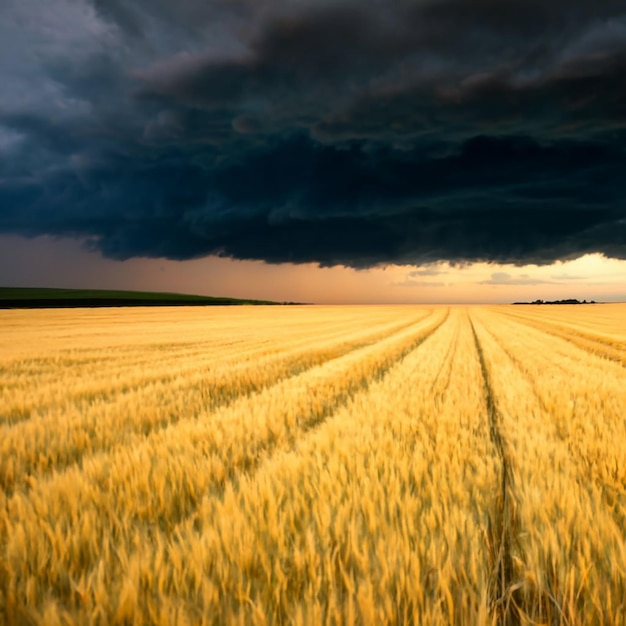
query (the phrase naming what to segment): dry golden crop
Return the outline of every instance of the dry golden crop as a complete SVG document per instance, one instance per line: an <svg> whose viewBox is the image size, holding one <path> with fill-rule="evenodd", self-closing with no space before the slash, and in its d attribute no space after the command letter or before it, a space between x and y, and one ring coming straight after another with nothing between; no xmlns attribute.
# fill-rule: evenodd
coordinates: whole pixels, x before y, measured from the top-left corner
<svg viewBox="0 0 626 626"><path fill-rule="evenodd" d="M626 305L548 307L256 307L23 311L0 311L0 624L82 625L145 624L494 624L626 625Z"/></svg>

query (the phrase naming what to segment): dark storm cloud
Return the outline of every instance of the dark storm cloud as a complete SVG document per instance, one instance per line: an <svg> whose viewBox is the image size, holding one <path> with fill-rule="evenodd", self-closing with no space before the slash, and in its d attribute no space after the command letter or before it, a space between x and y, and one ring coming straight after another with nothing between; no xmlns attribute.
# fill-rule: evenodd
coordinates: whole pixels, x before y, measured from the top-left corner
<svg viewBox="0 0 626 626"><path fill-rule="evenodd" d="M54 52L39 60L40 81L22 80L31 71L16 64L6 76L23 88L20 97L0 99L0 127L11 132L12 141L0 142L0 232L70 235L87 239L89 245L116 259L142 256L184 259L212 254L274 262L292 261L365 267L386 263L462 262L475 260L546 263L595 251L626 259L626 9L623 2L513 2L460 0L336 2L222 0L218 2L93 0L92 4L62 3L73 20L92 33L82 45L61 45L62 37L54 39ZM17 15L37 33L36 0L19 5L11 0L3 15ZM28 91L45 84L46 97Z"/></svg>

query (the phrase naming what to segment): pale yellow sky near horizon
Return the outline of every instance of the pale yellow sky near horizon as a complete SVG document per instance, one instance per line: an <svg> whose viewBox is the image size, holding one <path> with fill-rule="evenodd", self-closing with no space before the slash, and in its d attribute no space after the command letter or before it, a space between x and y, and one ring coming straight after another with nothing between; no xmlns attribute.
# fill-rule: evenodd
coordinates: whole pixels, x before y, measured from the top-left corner
<svg viewBox="0 0 626 626"><path fill-rule="evenodd" d="M102 258L98 253L86 251L77 240L43 237L30 239L14 236L1 236L0 241L0 286L124 289L173 292L326 304L395 303L503 303L521 300L574 298L603 301L626 301L626 261L609 259L597 254L545 266L520 266L480 263L457 266L441 263L419 267L397 266L360 270L342 267L320 268L313 264L301 265L286 264L272 265L257 261L236 261L225 258L212 257L180 262L161 259L133 259L122 262Z"/></svg>

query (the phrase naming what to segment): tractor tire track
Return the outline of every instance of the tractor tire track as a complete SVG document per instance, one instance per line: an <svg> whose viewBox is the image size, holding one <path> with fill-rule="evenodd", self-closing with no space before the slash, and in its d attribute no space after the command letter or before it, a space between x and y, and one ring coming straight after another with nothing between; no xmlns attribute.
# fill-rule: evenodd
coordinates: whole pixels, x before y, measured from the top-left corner
<svg viewBox="0 0 626 626"><path fill-rule="evenodd" d="M458 348L458 340L461 329L461 323L457 318L456 322L455 333L450 344L435 378L431 386L430 390L436 402L441 402L445 396L449 385L454 362Z"/></svg>
<svg viewBox="0 0 626 626"><path fill-rule="evenodd" d="M626 353L623 348L617 347L612 343L599 337L589 334L583 331L571 330L558 325L550 321L540 322L516 314L508 313L505 316L512 318L521 323L532 327L544 333L561 339L594 356L605 358L621 366L626 368Z"/></svg>
<svg viewBox="0 0 626 626"><path fill-rule="evenodd" d="M499 492L496 497L494 517L488 525L487 538L491 579L489 592L491 609L498 625L505 626L519 626L522 622L522 613L523 600L516 586L516 579L513 558L513 547L517 546L518 526L516 513L517 507L514 491L514 476L512 462L507 448L507 444L501 432L501 418L497 409L493 388L483 349L477 334L473 321L470 319L474 341L482 373L484 394L487 408L490 438L496 450L500 463L500 479Z"/></svg>
<svg viewBox="0 0 626 626"><path fill-rule="evenodd" d="M278 453L291 451L299 440L324 423L359 393L366 393L371 384L383 380L389 371L434 334L445 324L449 317L449 308L442 320L405 346L388 360L384 361L372 371L351 382L348 387L335 397L332 402L297 419L297 428L286 433L286 437L270 437L264 441L257 441L247 447L246 456L241 460L230 465L223 479L216 483L209 492L213 496L221 496L229 485L235 484L244 476L249 480L255 473L263 462L267 462L272 456ZM165 517L170 524L180 525L192 512L188 509L185 515L172 517L168 512Z"/></svg>
<svg viewBox="0 0 626 626"><path fill-rule="evenodd" d="M201 374L209 365L213 365L215 361L214 355L203 356L205 351L201 348L191 352L183 352L170 355L164 360L159 358L159 369L141 377L141 379L129 384L123 381L125 372L136 370L143 362L125 362L122 369L117 365L109 367L122 382L112 384L107 368L101 369L97 374L103 380L89 389L78 391L68 391L66 382L57 385L58 389L52 389L52 395L62 392L64 406L77 405L82 409L99 402L123 402L125 398L135 394L141 394L144 389L154 384L164 385L175 384L177 379L188 378L194 374ZM18 407L6 406L0 415L0 424L9 427L18 425L33 418L33 412L45 412L58 406L58 400L40 400ZM321 354L322 350L306 350L310 345L310 338L297 343L292 343L288 348L282 347L278 352L266 355L265 359L269 362L291 359L297 367L297 362L303 355L312 357ZM426 318L419 318L393 325L381 325L382 327L363 334L361 338L352 342L355 347L347 346L348 349L354 349L375 342L384 337L403 330ZM269 339L244 350L232 341L232 352L227 353L226 360L232 368L243 359L253 356L265 345L271 345ZM329 330L320 340L337 341L337 346L341 346L342 331L338 327ZM180 386L180 392L190 389L195 383ZM181 362L190 360L194 356L193 363L181 367ZM154 363L155 356L143 363Z"/></svg>
<svg viewBox="0 0 626 626"><path fill-rule="evenodd" d="M137 424L133 414L129 412L128 421L130 427L128 433L120 433L121 425L117 424L115 429L104 431L99 428L99 421L75 423L73 430L79 434L72 444L68 430L67 441L59 441L56 447L53 442L45 441L45 449L31 461L16 454L0 457L0 485L9 496L19 487L24 486L30 474L36 474L38 479L52 472L60 472L101 451L110 452L131 444L137 444L151 434L176 425L182 419L189 419L189 415L173 414L169 410L163 419L157 419L151 415L151 421ZM375 344L407 329L416 323L424 323L433 316L432 315L369 334L346 344L339 343L327 348L306 351L287 358L276 357L276 362L280 369L278 375L270 370L266 376L259 379L257 365L250 366L250 370L255 376L249 379L241 378L237 389L230 390L231 381L217 382L202 390L202 414L227 407L239 399L260 392L282 382L298 376L313 368L343 357L358 350ZM2 445L11 449L11 429L6 429ZM189 383L176 390L178 395L186 389L193 390L197 383ZM146 387L145 393L152 396L155 392ZM30 447L25 453L32 454Z"/></svg>
<svg viewBox="0 0 626 626"><path fill-rule="evenodd" d="M591 463L572 450L572 446L566 433L560 428L556 427L554 433L557 439L566 447L575 466L583 465L577 469L581 482L593 481L600 490L603 501L611 513L619 528L626 528L626 484L619 477L618 466L615 467L612 485L598 476ZM546 414L550 414L550 408L538 386L537 376L532 374L526 365L506 346L502 343L502 339L483 326L483 329L514 364L526 380L530 387L540 407ZM557 367L566 374L568 370L557 362L550 367Z"/></svg>
<svg viewBox="0 0 626 626"><path fill-rule="evenodd" d="M448 308L445 317L436 325L408 345L392 360L378 368L375 372L356 381L349 391L341 395L340 400L336 405L308 418L296 432L281 441L273 441L271 445L259 447L252 456L248 457L243 463L236 463L232 465L224 479L214 484L202 494L203 498L222 499L227 490L237 490L242 482L251 482L260 469L271 462L277 454L293 452L298 444L322 426L344 407L359 393L367 393L371 385L383 380L391 370L438 332L450 318L450 312ZM200 502L194 502L184 515L172 516L171 512L166 513L158 525L151 524L145 528L147 537L152 537L153 533L163 533L168 538L176 537L182 527L192 527L199 531L202 525L201 515L198 509ZM133 525L137 527L136 520Z"/></svg>
<svg viewBox="0 0 626 626"><path fill-rule="evenodd" d="M103 526L96 532L117 537L117 542L132 541L127 534L130 527L136 533L139 526L148 537L157 532L164 532L170 537L181 524L194 522L195 510L206 495L218 496L233 485L244 473L248 478L255 473L260 465L274 454L292 449L297 440L328 419L358 393L366 390L372 382L381 380L394 365L401 361L437 331L448 319L449 309L442 318L433 322L405 344L389 350L389 355L381 357L375 366L352 380L330 401L299 417L293 429L278 433L266 432L259 436L255 435L243 448L244 452L240 458L229 457L230 463L218 477L212 475L211 459L208 451L198 451L193 473L178 477L176 471L169 477L173 480L181 479L181 483L171 488L163 503L148 510L142 510L141 494L135 494L135 511L126 511L125 519L111 508L107 492L119 483L119 476L107 483L101 483L96 475L84 476L84 467L80 473L84 483L77 485L73 497L84 490L92 495L87 496L84 504L97 514L97 519L103 520ZM17 497L20 501L15 503L16 508L27 513L36 502L62 495L63 484L74 483L69 475L60 474L34 484L33 493L14 495L8 502ZM194 476L204 481L204 485L193 486ZM49 525L52 520L40 519L39 524ZM132 452L140 458L137 451Z"/></svg>

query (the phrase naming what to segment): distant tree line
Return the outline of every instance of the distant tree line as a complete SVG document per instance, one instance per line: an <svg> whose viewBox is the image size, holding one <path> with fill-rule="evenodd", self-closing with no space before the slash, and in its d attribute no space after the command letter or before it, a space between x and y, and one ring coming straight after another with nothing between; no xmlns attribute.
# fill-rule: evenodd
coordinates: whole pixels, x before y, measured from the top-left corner
<svg viewBox="0 0 626 626"><path fill-rule="evenodd" d="M567 305L574 304L597 304L594 300L589 301L585 300L581 301L577 299L566 299L550 301L545 301L541 299L536 300L531 302L515 302L512 304L518 305L522 304L543 305L559 305L563 304Z"/></svg>

